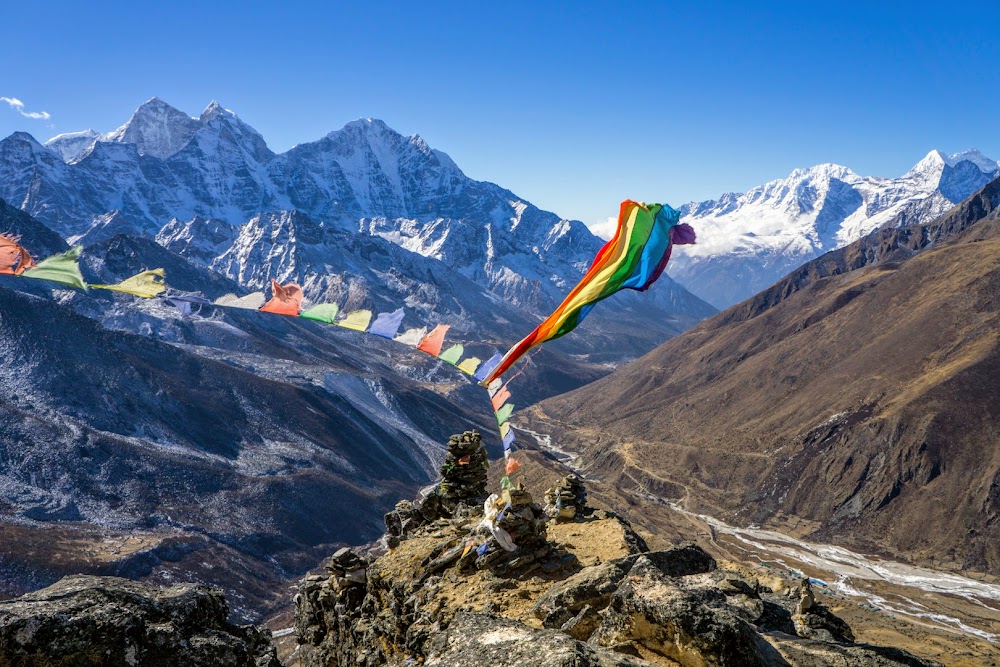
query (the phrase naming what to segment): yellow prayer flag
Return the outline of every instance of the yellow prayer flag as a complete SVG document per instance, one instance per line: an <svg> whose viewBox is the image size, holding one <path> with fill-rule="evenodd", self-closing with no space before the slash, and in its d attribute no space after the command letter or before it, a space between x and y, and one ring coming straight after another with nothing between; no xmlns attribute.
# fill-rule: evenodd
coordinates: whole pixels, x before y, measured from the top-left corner
<svg viewBox="0 0 1000 667"><path fill-rule="evenodd" d="M372 318L372 311L368 310L358 310L347 314L344 319L336 323L338 326L362 332L366 331Z"/></svg>
<svg viewBox="0 0 1000 667"><path fill-rule="evenodd" d="M142 272L113 285L91 285L92 288L109 290L131 294L143 298L153 298L163 293L167 289L164 280L166 271L162 268Z"/></svg>
<svg viewBox="0 0 1000 667"><path fill-rule="evenodd" d="M479 367L481 360L476 357L471 357L464 360L459 364L457 366L458 369L469 375L473 375Z"/></svg>

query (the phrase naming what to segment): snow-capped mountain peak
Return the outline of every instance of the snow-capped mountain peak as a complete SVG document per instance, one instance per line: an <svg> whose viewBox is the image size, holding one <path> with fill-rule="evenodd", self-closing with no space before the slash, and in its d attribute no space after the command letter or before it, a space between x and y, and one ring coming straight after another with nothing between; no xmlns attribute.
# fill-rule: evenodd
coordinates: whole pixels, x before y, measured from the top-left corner
<svg viewBox="0 0 1000 667"><path fill-rule="evenodd" d="M937 186L946 168L960 168L967 165L974 167L984 174L994 174L1000 167L1000 162L991 159L982 154L978 149L973 148L965 151L948 155L937 149L932 150L902 177L902 179L913 179L926 182L933 187Z"/></svg>
<svg viewBox="0 0 1000 667"><path fill-rule="evenodd" d="M927 187L934 188L940 180L945 168L954 164L943 152L937 149L933 149L915 165L901 177L901 180L909 180L917 182L919 187Z"/></svg>
<svg viewBox="0 0 1000 667"><path fill-rule="evenodd" d="M1000 175L1000 164L975 149L949 155L933 149L903 176L895 179L859 175L845 166L828 164L793 170L788 177L770 182L742 194L723 195L719 200L688 204L682 208L685 220L699 229L698 245L681 248L674 260L671 274L690 290L718 307L727 307L763 289L795 267L827 251L852 242L886 224L909 224L932 219Z"/></svg>
<svg viewBox="0 0 1000 667"><path fill-rule="evenodd" d="M333 256L348 257L335 248L350 241L360 253L391 245L400 247L399 258L416 252L424 260L403 262L425 277L406 279L415 289L441 271L479 285L492 296L533 315L546 313L563 298L566 287L581 275L601 243L584 225L534 207L500 186L468 178L445 153L432 149L420 135L405 136L375 117L356 120L316 141L301 144L278 156L269 150L258 132L215 101L194 119L156 97L142 104L121 128L97 138L85 154L67 164L57 151L12 136L0 142L0 195L42 218L66 236L89 241L120 233L149 236L250 286L254 279L303 277L310 298L325 294L329 285L305 276L300 248L313 247L309 261L320 276ZM713 310L666 279L644 307L702 317Z"/></svg>
<svg viewBox="0 0 1000 667"><path fill-rule="evenodd" d="M995 173L1000 166L1000 162L987 157L981 153L978 149L973 148L962 152L953 154L946 159L949 166L955 166L961 162L970 162L980 169L983 173Z"/></svg>
<svg viewBox="0 0 1000 667"><path fill-rule="evenodd" d="M201 126L199 120L191 117L157 97L153 97L138 107L128 122L117 129L101 137L100 141L135 144L140 155L150 155L160 158L168 158L176 153L189 143L194 134Z"/></svg>
<svg viewBox="0 0 1000 667"><path fill-rule="evenodd" d="M798 168L794 169L785 181L799 179L822 179L827 180L836 178L842 180L854 180L859 178L857 174L845 166L833 163L823 163L807 168Z"/></svg>
<svg viewBox="0 0 1000 667"><path fill-rule="evenodd" d="M236 114L232 110L226 109L216 100L212 100L201 113L199 120L204 124L216 117L223 116L228 116L236 118Z"/></svg>

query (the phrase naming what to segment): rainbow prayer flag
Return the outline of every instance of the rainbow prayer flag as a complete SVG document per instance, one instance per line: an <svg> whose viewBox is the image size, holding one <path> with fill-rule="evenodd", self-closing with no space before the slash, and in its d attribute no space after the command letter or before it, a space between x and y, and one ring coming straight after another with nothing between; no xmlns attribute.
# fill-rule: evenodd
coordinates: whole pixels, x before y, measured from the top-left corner
<svg viewBox="0 0 1000 667"><path fill-rule="evenodd" d="M582 321L596 303L624 289L644 291L661 276L670 257L673 244L694 243L695 237L693 229L688 224L678 224L680 212L666 205L638 203L627 199L621 205L616 235L602 247L589 270L555 311L533 331L509 350L496 367L480 383L485 386L502 375L531 348L569 333Z"/></svg>

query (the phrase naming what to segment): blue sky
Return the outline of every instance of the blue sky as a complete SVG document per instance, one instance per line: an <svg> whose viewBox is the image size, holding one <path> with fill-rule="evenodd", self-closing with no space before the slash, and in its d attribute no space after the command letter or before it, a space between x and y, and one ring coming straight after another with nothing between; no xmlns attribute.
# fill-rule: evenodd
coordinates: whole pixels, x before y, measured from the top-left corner
<svg viewBox="0 0 1000 667"><path fill-rule="evenodd" d="M449 153L470 177L497 182L545 209L592 224L613 215L623 197L678 204L744 190L802 166L835 161L864 174L897 176L935 147L951 153L973 147L1000 159L996 117L1000 104L1000 2L753 3L595 2L418 3L134 2L4 3L4 47L0 55L0 96L23 101L22 109L0 105L0 137L21 129L43 140L55 134L88 128L106 132L124 122L136 106L154 95L195 116L214 98L258 129L276 152L315 139L357 117L379 117L400 132L421 134L432 146ZM28 118L21 113L49 113L49 119Z"/></svg>

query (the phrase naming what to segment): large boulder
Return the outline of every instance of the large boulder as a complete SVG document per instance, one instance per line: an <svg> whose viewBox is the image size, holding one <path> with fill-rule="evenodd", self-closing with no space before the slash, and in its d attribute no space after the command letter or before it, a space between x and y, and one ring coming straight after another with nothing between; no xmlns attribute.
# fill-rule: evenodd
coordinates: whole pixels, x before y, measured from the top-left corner
<svg viewBox="0 0 1000 667"><path fill-rule="evenodd" d="M639 654L648 653L667 657L685 666L758 667L784 664L781 658L739 611L730 606L726 593L714 586L711 574L675 577L665 574L661 566L644 556L639 556L626 577L613 595L599 626L590 638L590 644L617 648L630 647Z"/></svg>
<svg viewBox="0 0 1000 667"><path fill-rule="evenodd" d="M549 630L537 630L499 616L464 612L458 614L445 632L434 640L424 663L428 667L467 667L471 665L488 665L499 667L652 667L652 663L606 649L585 644L557 631Z"/></svg>
<svg viewBox="0 0 1000 667"><path fill-rule="evenodd" d="M817 640L794 638L776 634L768 636L768 640L774 645L789 664L798 667L941 667L940 663L920 658L898 648L867 645L848 645Z"/></svg>
<svg viewBox="0 0 1000 667"><path fill-rule="evenodd" d="M49 587L0 604L0 667L96 666L111 665L155 667L280 667L268 633L251 626L236 626L227 621L229 610L221 590L193 584L182 584L163 589L142 583L112 577L70 576Z"/></svg>
<svg viewBox="0 0 1000 667"><path fill-rule="evenodd" d="M533 612L546 628L560 628L580 639L585 639L596 627L597 613L606 608L621 583L639 561L658 570L666 577L679 577L710 572L717 568L714 559L702 549L692 544L667 550L629 556L586 568L549 588L536 602Z"/></svg>

